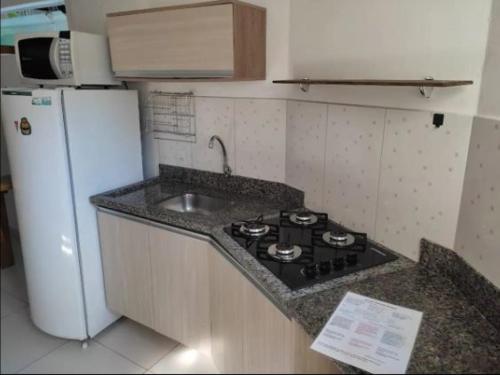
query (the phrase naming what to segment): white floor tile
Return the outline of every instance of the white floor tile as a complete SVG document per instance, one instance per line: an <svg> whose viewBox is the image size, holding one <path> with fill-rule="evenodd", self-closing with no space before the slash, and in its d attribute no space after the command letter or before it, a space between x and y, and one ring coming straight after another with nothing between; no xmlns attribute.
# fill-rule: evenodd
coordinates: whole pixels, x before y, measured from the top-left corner
<svg viewBox="0 0 500 375"><path fill-rule="evenodd" d="M58 339L43 333L36 328L31 322L27 310L10 314L1 320L1 373L13 373L21 370L30 364L46 355L64 343L64 340Z"/></svg>
<svg viewBox="0 0 500 375"><path fill-rule="evenodd" d="M1 270L1 277L0 281L1 289L7 292L17 298L23 301L28 302L26 284L23 266L17 264L13 266Z"/></svg>
<svg viewBox="0 0 500 375"><path fill-rule="evenodd" d="M145 370L96 342L91 341L87 349L82 349L80 342L71 341L31 365L22 371L22 373L33 374L85 374L94 373L98 374L109 373L143 373Z"/></svg>
<svg viewBox="0 0 500 375"><path fill-rule="evenodd" d="M175 348L178 344L174 341L128 319L122 319L97 336L95 340L107 347L131 360L141 366L147 369L151 368L154 364Z"/></svg>
<svg viewBox="0 0 500 375"><path fill-rule="evenodd" d="M219 373L213 363L211 359L192 349L181 346L179 346L156 364L150 371L155 374L215 374Z"/></svg>
<svg viewBox="0 0 500 375"><path fill-rule="evenodd" d="M1 311L0 315L2 319L3 318L15 312L21 311L27 308L26 302L19 300L3 290L0 293L1 293L0 309Z"/></svg>

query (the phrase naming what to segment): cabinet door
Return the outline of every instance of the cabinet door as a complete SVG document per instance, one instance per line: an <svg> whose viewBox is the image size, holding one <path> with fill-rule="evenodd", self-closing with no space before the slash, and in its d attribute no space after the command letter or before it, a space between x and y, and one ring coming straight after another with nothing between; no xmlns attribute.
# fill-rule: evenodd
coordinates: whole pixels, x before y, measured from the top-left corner
<svg viewBox="0 0 500 375"><path fill-rule="evenodd" d="M292 326L294 349L292 353L294 362L294 373L303 374L341 374L342 372L334 362L333 360L324 355L310 349L313 342L313 340L296 322L292 322Z"/></svg>
<svg viewBox="0 0 500 375"><path fill-rule="evenodd" d="M103 266L107 304L110 309L145 325L151 327L153 322L150 257L149 246L148 226L105 213L99 211L98 218Z"/></svg>
<svg viewBox="0 0 500 375"><path fill-rule="evenodd" d="M292 322L265 296L249 281L245 278L244 283L244 312L242 321L243 325L243 335L244 339L243 346L244 351L243 353L245 373L291 373L293 369L293 345Z"/></svg>
<svg viewBox="0 0 500 375"><path fill-rule="evenodd" d="M157 228L151 227L150 232L151 257L153 288L154 314L154 329L161 333L178 341L188 346L210 354L210 323L209 300L208 251L209 243L188 236Z"/></svg>
<svg viewBox="0 0 500 375"><path fill-rule="evenodd" d="M118 13L108 15L108 31L113 69L118 76L185 77L229 77L233 75L234 63L233 18L233 4L222 4L220 5L161 8L142 11Z"/></svg>
<svg viewBox="0 0 500 375"><path fill-rule="evenodd" d="M217 368L223 373L242 373L244 369L243 362L243 314L244 310L243 301L243 275L219 253L216 249L212 249L209 255L210 275L210 294L211 298L210 302L212 327L212 358Z"/></svg>

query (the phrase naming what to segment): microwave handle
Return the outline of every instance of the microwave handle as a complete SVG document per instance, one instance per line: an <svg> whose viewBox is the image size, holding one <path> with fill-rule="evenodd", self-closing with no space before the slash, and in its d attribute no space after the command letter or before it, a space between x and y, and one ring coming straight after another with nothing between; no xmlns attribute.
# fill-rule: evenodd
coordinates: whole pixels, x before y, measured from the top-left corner
<svg viewBox="0 0 500 375"><path fill-rule="evenodd" d="M51 67L57 78L62 78L62 72L59 65L59 40L57 37L52 40L49 53L49 58Z"/></svg>

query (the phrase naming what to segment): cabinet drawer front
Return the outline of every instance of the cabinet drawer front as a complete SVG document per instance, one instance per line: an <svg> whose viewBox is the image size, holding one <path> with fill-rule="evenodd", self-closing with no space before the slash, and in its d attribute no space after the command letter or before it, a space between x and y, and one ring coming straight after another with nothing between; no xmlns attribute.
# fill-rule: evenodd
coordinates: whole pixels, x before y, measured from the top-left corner
<svg viewBox="0 0 500 375"><path fill-rule="evenodd" d="M149 245L148 226L105 213L99 212L98 217L106 296L107 303L110 309L145 325L151 327L153 323L153 310L151 284L151 271Z"/></svg>
<svg viewBox="0 0 500 375"><path fill-rule="evenodd" d="M233 17L233 4L228 4L200 7L158 10L148 12L108 16L108 29L113 69L118 76L155 77L223 77L232 75L234 66Z"/></svg>

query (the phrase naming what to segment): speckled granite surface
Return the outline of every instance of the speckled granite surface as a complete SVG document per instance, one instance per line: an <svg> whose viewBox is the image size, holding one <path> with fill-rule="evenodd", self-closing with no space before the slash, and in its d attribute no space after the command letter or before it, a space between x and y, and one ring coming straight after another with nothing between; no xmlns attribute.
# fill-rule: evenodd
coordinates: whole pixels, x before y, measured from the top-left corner
<svg viewBox="0 0 500 375"><path fill-rule="evenodd" d="M91 202L96 205L170 225L204 234L210 235L212 227L258 216L258 215L274 213L278 210L295 208L303 206L303 192L283 184L235 176L227 177L219 174L175 167L161 166L161 173L160 177L130 185L94 196L90 198ZM186 192L199 193L218 198L222 198L230 202L228 207L209 216L193 213L180 213L162 208L158 204L168 198L181 194Z"/></svg>
<svg viewBox="0 0 500 375"><path fill-rule="evenodd" d="M317 335L347 291L350 291L423 312L423 318L407 373L497 373L500 368L500 335L498 330L486 320L448 278L429 271L418 264L409 269L375 277L366 280L319 293L299 299L289 306L295 317L313 338ZM343 371L350 373L361 372L353 367L340 364Z"/></svg>
<svg viewBox="0 0 500 375"><path fill-rule="evenodd" d="M500 367L500 337L498 329L490 322L498 321L498 289L471 285L481 280L481 276L471 274L458 257L426 241L422 241L422 264L417 264L402 256L396 261L335 280L293 292L223 231L224 226L236 220L247 219L263 214L275 214L277 210L302 207L303 194L284 185L246 179L229 181L220 180L223 176L163 166L162 177L146 181L92 197L91 201L96 205L207 235L217 243L226 256L232 259L239 269L287 315L297 321L313 338L317 335L346 292L350 291L424 312L424 317L408 371L412 373L479 373L497 372ZM159 208L157 203L167 198L187 191L196 192L227 199L234 202L230 207L209 217L193 214L183 214ZM342 370L348 373L360 373L359 369L339 363ZM474 305L486 307L489 322ZM468 277L459 277L466 271ZM271 194L272 200L264 199ZM212 181L204 185L202 181Z"/></svg>
<svg viewBox="0 0 500 375"><path fill-rule="evenodd" d="M165 181L175 181L198 186L201 186L231 193L237 193L245 196L252 197L274 202L279 202L284 204L288 207L302 207L304 200L304 192L281 183L262 180L238 176L227 177L222 174L198 170L167 165L160 165L160 178Z"/></svg>
<svg viewBox="0 0 500 375"><path fill-rule="evenodd" d="M475 305L488 320L500 331L500 290L497 288L483 276L477 272L459 256L453 251L424 239L421 239L421 256L420 263L429 270L449 278L471 303Z"/></svg>
<svg viewBox="0 0 500 375"><path fill-rule="evenodd" d="M243 270L250 277L257 282L257 285L264 289L267 293L274 301L290 318L293 314L287 306L292 300L296 299L326 290L332 290L344 285L352 284L370 277L402 270L412 267L415 263L401 255L397 254L399 258L395 261L345 276L341 278L331 280L305 288L293 291L289 288L277 278L255 258L228 235L223 230L224 226L213 227L211 234L212 238L241 265ZM387 251L392 252L391 250L385 248Z"/></svg>

